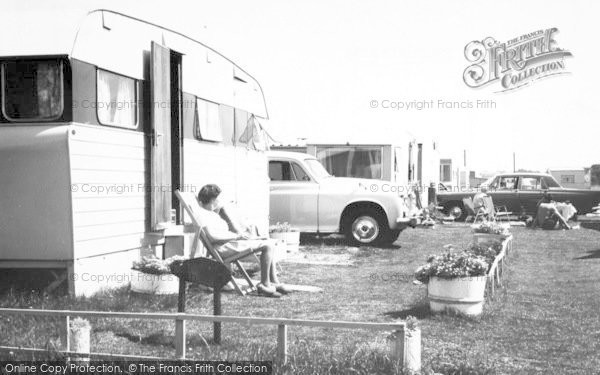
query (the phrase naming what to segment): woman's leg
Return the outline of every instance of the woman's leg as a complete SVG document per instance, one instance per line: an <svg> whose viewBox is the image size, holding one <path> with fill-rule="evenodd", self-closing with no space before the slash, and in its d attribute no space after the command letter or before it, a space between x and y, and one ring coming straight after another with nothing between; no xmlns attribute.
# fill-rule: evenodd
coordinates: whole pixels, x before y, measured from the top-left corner
<svg viewBox="0 0 600 375"><path fill-rule="evenodd" d="M261 254L260 258L261 268L261 282L265 287L270 287L272 281L271 274L271 270L273 263L273 248L268 244L260 247Z"/></svg>

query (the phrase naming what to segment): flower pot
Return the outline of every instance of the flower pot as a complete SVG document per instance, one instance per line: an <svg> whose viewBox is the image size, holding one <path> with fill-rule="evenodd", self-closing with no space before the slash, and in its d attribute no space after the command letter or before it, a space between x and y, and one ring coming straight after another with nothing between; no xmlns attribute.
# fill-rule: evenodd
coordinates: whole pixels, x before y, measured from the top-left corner
<svg viewBox="0 0 600 375"><path fill-rule="evenodd" d="M484 295L487 277L485 276L475 276L473 277L464 277L448 279L436 277L430 277L428 284L428 295L431 311L436 312L451 311L463 315L476 316L481 314L484 301Z"/></svg>
<svg viewBox="0 0 600 375"><path fill-rule="evenodd" d="M167 294L177 294L179 290L179 278L172 274L149 274L136 270L132 270L130 287L132 291L140 293L151 294L158 294L162 295Z"/></svg>
<svg viewBox="0 0 600 375"><path fill-rule="evenodd" d="M270 232L270 238L284 241L286 245L287 252L298 252L299 250L300 236L300 232L296 231L291 231L287 232Z"/></svg>

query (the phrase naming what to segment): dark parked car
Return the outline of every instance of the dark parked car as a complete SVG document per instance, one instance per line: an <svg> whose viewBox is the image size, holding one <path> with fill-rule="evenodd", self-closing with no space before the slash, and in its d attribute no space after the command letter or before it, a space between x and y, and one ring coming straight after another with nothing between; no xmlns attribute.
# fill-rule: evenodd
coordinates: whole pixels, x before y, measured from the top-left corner
<svg viewBox="0 0 600 375"><path fill-rule="evenodd" d="M593 207L600 203L600 191L587 189L572 189L562 188L552 175L537 173L513 173L511 174L499 174L487 180L482 186L488 186L488 193L493 199L495 206L506 206L507 210L518 216L523 213L534 216L538 201L542 198L544 191L548 191L555 201L569 201L576 207L579 215L591 212ZM457 220L464 220L467 215L461 199L475 196L476 189L468 191L439 191L438 196L438 205L444 207L444 213L454 216Z"/></svg>

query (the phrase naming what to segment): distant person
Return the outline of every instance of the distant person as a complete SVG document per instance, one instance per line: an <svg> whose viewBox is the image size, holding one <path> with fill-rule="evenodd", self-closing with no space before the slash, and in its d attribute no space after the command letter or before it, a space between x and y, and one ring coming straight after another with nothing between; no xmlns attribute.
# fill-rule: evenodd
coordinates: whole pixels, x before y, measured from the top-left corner
<svg viewBox="0 0 600 375"><path fill-rule="evenodd" d="M487 193L488 191L488 187L484 185L483 184L480 188L479 192L474 195L473 199L473 203L474 209L476 214L480 213L483 209L484 214L488 212L488 207L486 207L486 198L488 198L489 197Z"/></svg>
<svg viewBox="0 0 600 375"><path fill-rule="evenodd" d="M536 217L534 220L532 227L540 226L543 229L551 230L556 228L559 223L560 227L566 229L572 229L556 208L552 195L545 190L543 196L538 202L536 208Z"/></svg>
<svg viewBox="0 0 600 375"><path fill-rule="evenodd" d="M209 240L214 247L216 251L224 257L228 257L247 250L252 249L260 253L261 282L257 286L258 294L271 297L281 297L281 294L287 294L291 290L281 283L278 278L276 272L276 265L274 259L274 248L272 242L267 240L258 238L253 234L248 231L239 233L231 231L231 227L228 222L233 220L226 220L218 214L222 207L218 200L221 190L217 185L209 184L201 188L198 197L201 207L205 209L205 214L203 214L202 224ZM233 230L239 230L234 227Z"/></svg>

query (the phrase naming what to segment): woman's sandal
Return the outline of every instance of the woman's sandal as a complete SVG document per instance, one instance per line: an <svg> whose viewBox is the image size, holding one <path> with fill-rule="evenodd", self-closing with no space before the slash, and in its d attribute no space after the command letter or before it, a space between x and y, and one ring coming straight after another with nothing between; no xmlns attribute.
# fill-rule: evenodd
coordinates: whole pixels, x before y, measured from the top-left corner
<svg viewBox="0 0 600 375"><path fill-rule="evenodd" d="M283 294L289 294L293 292L293 290L288 287L284 284L280 283L282 284L276 284L275 286L276 292Z"/></svg>
<svg viewBox="0 0 600 375"><path fill-rule="evenodd" d="M262 284L258 284L257 287L257 292L259 296L263 296L273 298L279 298L283 295L278 292L276 288L273 287L269 288L266 287Z"/></svg>

